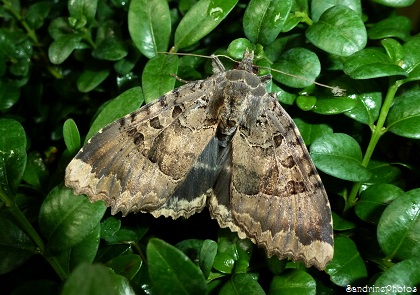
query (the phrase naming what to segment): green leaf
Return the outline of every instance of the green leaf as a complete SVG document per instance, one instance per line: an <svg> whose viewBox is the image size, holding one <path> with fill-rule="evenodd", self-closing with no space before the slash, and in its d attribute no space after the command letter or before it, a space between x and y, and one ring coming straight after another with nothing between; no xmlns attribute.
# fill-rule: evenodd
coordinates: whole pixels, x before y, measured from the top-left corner
<svg viewBox="0 0 420 295"><path fill-rule="evenodd" d="M388 163L379 161L371 160L368 165L368 168L372 175L370 179L369 178L369 183L375 184L384 183L397 183L400 179L401 181L401 170L397 167L391 163Z"/></svg>
<svg viewBox="0 0 420 295"><path fill-rule="evenodd" d="M363 21L357 12L345 6L338 5L330 8L322 14L318 22L309 27L306 32L306 36L313 45L329 53L341 56L349 56L365 47L367 40L367 33Z"/></svg>
<svg viewBox="0 0 420 295"><path fill-rule="evenodd" d="M90 23L91 22L95 19L95 15L97 10L98 0L80 0L78 1L69 1L68 4L68 9L71 17L80 20L84 18Z"/></svg>
<svg viewBox="0 0 420 295"><path fill-rule="evenodd" d="M139 255L131 254L127 254L129 255L124 255L118 256L107 262L107 266L114 270L114 272L127 278L131 280L133 279L136 274L137 274L141 267L143 262L140 256Z"/></svg>
<svg viewBox="0 0 420 295"><path fill-rule="evenodd" d="M420 80L420 52L417 50L420 46L420 37L413 37L415 38L411 38L408 42L403 45L403 48L405 52L404 64L401 66L406 70L409 75L410 80L407 81L418 80Z"/></svg>
<svg viewBox="0 0 420 295"><path fill-rule="evenodd" d="M228 47L227 52L231 57L237 60L241 60L243 57L244 53L246 49L250 50L254 50L254 46L253 45L248 39L244 38L239 38L234 40L230 43Z"/></svg>
<svg viewBox="0 0 420 295"><path fill-rule="evenodd" d="M27 141L25 131L20 123L12 119L4 119L0 118L0 134L3 134L0 138L0 197L7 205L13 199L20 184L24 173L27 161L26 147ZM7 196L8 201L4 200Z"/></svg>
<svg viewBox="0 0 420 295"><path fill-rule="evenodd" d="M190 239L180 242L175 246L190 258L190 259L198 265L203 273L205 278L208 278L217 252L217 243L211 240L205 240Z"/></svg>
<svg viewBox="0 0 420 295"><path fill-rule="evenodd" d="M71 35L62 35L52 42L49 47L48 54L50 61L54 64L60 64L64 62L70 55L73 51L75 49L79 47L82 39L81 35L73 34Z"/></svg>
<svg viewBox="0 0 420 295"><path fill-rule="evenodd" d="M183 253L181 251L159 239L153 238L148 243L146 252L147 254L149 275L155 289L162 294L204 294L206 291L206 282L202 273L198 267Z"/></svg>
<svg viewBox="0 0 420 295"><path fill-rule="evenodd" d="M283 32L288 32L295 28L298 24L302 22L306 22L309 18L308 11L308 1L304 0L296 0L292 1L292 7L283 28Z"/></svg>
<svg viewBox="0 0 420 295"><path fill-rule="evenodd" d="M351 229L353 229L357 226L354 223L343 218L334 212L332 212L333 222L333 228L334 230L343 231Z"/></svg>
<svg viewBox="0 0 420 295"><path fill-rule="evenodd" d="M361 164L362 154L360 147L356 140L346 134L336 133L335 134L325 135L314 141L310 148L311 156L317 168L325 173L341 179L352 181L367 181L370 177L370 172Z"/></svg>
<svg viewBox="0 0 420 295"><path fill-rule="evenodd" d="M302 270L292 270L284 274L275 276L274 277L270 284L270 287L268 295L282 294L289 295L294 295L308 294L316 295L316 283L314 279L311 275L306 272Z"/></svg>
<svg viewBox="0 0 420 295"><path fill-rule="evenodd" d="M388 115L386 123L389 131L400 136L411 138L420 139L420 91L416 90L412 91L408 91L402 94L394 99L394 103L391 108Z"/></svg>
<svg viewBox="0 0 420 295"><path fill-rule="evenodd" d="M224 284L219 293L221 295L242 295L251 294L260 295L258 294L264 295L265 293L263 289L254 277L254 275L247 273L242 274L238 274L231 277L229 281Z"/></svg>
<svg viewBox="0 0 420 295"><path fill-rule="evenodd" d="M358 217L363 220L370 223L377 224L382 214L385 209L392 201L396 199L404 193L404 191L398 187L390 184L378 184L370 187L365 190L361 193L360 198L355 207L355 212Z"/></svg>
<svg viewBox="0 0 420 295"><path fill-rule="evenodd" d="M420 271L418 258L414 259L405 260L395 265L388 269L379 276L375 281L374 286L379 287L384 290L386 294L409 294L418 292L418 287L420 284Z"/></svg>
<svg viewBox="0 0 420 295"><path fill-rule="evenodd" d="M115 37L110 37L106 39L99 43L92 53L93 56L98 59L113 61L117 61L125 57L128 53L125 43L121 40L120 40Z"/></svg>
<svg viewBox="0 0 420 295"><path fill-rule="evenodd" d="M246 294L264 295L265 293L253 274L247 273L243 274L239 274L232 276L228 282L226 282L220 290L219 295L248 295Z"/></svg>
<svg viewBox="0 0 420 295"><path fill-rule="evenodd" d="M35 245L26 233L21 230L15 223L15 221L12 216L3 210L0 211L0 274L5 274L19 267L33 255L38 252Z"/></svg>
<svg viewBox="0 0 420 295"><path fill-rule="evenodd" d="M61 292L62 295L116 295L121 294L134 295L135 293L131 286L129 284L126 278L115 274L112 270L102 265L96 264L92 265L85 263L77 267L66 281Z"/></svg>
<svg viewBox="0 0 420 295"><path fill-rule="evenodd" d="M292 48L281 56L279 60L271 68L289 74L287 75L272 70L273 79L285 85L296 88L303 88L312 85L316 78L320 72L320 62L316 54L304 48Z"/></svg>
<svg viewBox="0 0 420 295"><path fill-rule="evenodd" d="M143 91L146 103L149 103L154 100L173 89L175 84L175 79L170 75L176 75L178 68L178 57L175 55L159 55L154 58L148 61L143 71L142 78Z"/></svg>
<svg viewBox="0 0 420 295"><path fill-rule="evenodd" d="M168 3L166 0L132 0L129 7L128 14L128 27L130 35L134 43L141 53L147 57L152 58L156 56L157 52L163 52L167 51L171 32L171 21Z"/></svg>
<svg viewBox="0 0 420 295"><path fill-rule="evenodd" d="M385 39L381 40L381 43L385 50L388 55L394 64L401 64L402 61L405 57L405 51L402 45L394 39L388 38L389 39Z"/></svg>
<svg viewBox="0 0 420 295"><path fill-rule="evenodd" d="M88 235L84 237L82 241L70 248L59 252L48 253L47 256L49 259L53 259L59 263L64 272L68 275L78 266L83 263L93 263L94 260L98 251L99 244L100 240L100 225L98 224Z"/></svg>
<svg viewBox="0 0 420 295"><path fill-rule="evenodd" d="M63 129L63 135L65 143L67 148L71 154L75 154L81 147L81 143L80 136L77 126L73 119L68 119L64 122Z"/></svg>
<svg viewBox="0 0 420 295"><path fill-rule="evenodd" d="M415 189L410 191L409 191L391 203L384 211L379 221L377 232L379 244L387 256L388 258L407 259L418 257L420 257L420 189Z"/></svg>
<svg viewBox="0 0 420 295"><path fill-rule="evenodd" d="M243 18L243 22L244 32L247 38L253 43L257 43L263 45L267 45L273 42L281 31L290 11L292 4L291 0L282 1L268 0L251 0L248 5Z"/></svg>
<svg viewBox="0 0 420 295"><path fill-rule="evenodd" d="M324 135L331 134L333 133L333 130L329 125L325 124L314 124L308 123L302 119L298 118L293 119L301 134L302 138L303 138L306 145L310 145L311 144L318 138Z"/></svg>
<svg viewBox="0 0 420 295"><path fill-rule="evenodd" d="M15 83L11 81L8 81L0 80L0 111L5 111L9 109L15 105L18 101L20 97L20 87Z"/></svg>
<svg viewBox="0 0 420 295"><path fill-rule="evenodd" d="M357 101L351 97L328 98L325 98L321 97L319 98L318 98L312 110L315 113L327 115L332 115L350 111L351 110L357 105Z"/></svg>
<svg viewBox="0 0 420 295"><path fill-rule="evenodd" d="M351 9L356 12L360 16L362 15L362 11L361 2L356 0L345 0L343 1L316 1L311 2L311 19L315 22L317 22L323 13L330 8L338 4L345 6Z"/></svg>
<svg viewBox="0 0 420 295"><path fill-rule="evenodd" d="M375 40L387 38L398 38L402 40L406 40L409 38L411 29L411 23L410 19L404 16L392 16L385 19L375 24L369 28L368 33L369 39Z"/></svg>
<svg viewBox="0 0 420 295"><path fill-rule="evenodd" d="M369 125L373 125L379 116L380 109L382 105L382 94L379 92L366 89L366 90L362 92L362 88L367 88L360 85L359 92L360 90L360 94L351 95L351 97L354 97L355 105L349 110L344 114L347 116L361 123ZM357 84L357 81L354 81L354 84ZM347 91L351 91L348 88Z"/></svg>
<svg viewBox="0 0 420 295"><path fill-rule="evenodd" d="M85 142L89 139L95 134L102 128L108 124L138 109L144 101L141 89L140 87L135 87L126 91L108 103L102 110L93 122L91 127L86 137Z"/></svg>
<svg viewBox="0 0 420 295"><path fill-rule="evenodd" d="M48 181L50 175L46 164L42 156L37 152L30 152L27 157L27 162L23 176L23 180L29 184L39 189L43 189Z"/></svg>
<svg viewBox="0 0 420 295"><path fill-rule="evenodd" d="M192 7L182 19L177 28L175 34L175 51L192 45L197 42L213 30L230 12L235 6L238 0L201 0Z"/></svg>
<svg viewBox="0 0 420 295"><path fill-rule="evenodd" d="M44 21L48 16L50 12L51 5L47 1L43 1L41 2L35 3L31 4L31 5L26 13L26 20L30 26L34 29L39 29L44 23Z"/></svg>
<svg viewBox="0 0 420 295"><path fill-rule="evenodd" d="M350 238L339 236L334 239L334 256L331 262L327 264L325 272L330 275L331 281L337 285L344 287L348 285L353 285L361 280L366 279L367 275L367 271L364 262L359 253L354 242Z"/></svg>
<svg viewBox="0 0 420 295"><path fill-rule="evenodd" d="M346 60L344 67L344 72L354 79L368 79L372 78L385 77L397 75L407 75L406 71L398 65L394 64L392 60L385 54L380 50L376 48L368 48L355 53Z"/></svg>
<svg viewBox="0 0 420 295"><path fill-rule="evenodd" d="M108 77L110 73L110 69L97 70L99 69L85 69L80 75L78 79L77 80L77 89L81 92L82 92L86 93L91 91L97 87L100 84Z"/></svg>
<svg viewBox="0 0 420 295"><path fill-rule="evenodd" d="M416 1L414 0L374 0L374 2L381 4L385 6L394 7L407 7L411 5Z"/></svg>
<svg viewBox="0 0 420 295"><path fill-rule="evenodd" d="M106 210L106 205L102 202L91 203L85 196L76 196L71 189L61 186L57 186L47 196L42 205L40 210L39 223L42 234L47 238L50 249L54 251L62 251L71 248L86 238L96 228L100 221Z"/></svg>
<svg viewBox="0 0 420 295"><path fill-rule="evenodd" d="M253 245L251 241L247 239L239 239L238 235L235 233L225 229L220 229L218 236L218 247L216 256L214 260L213 267L217 270L223 273L239 273L248 271L250 261L253 248Z"/></svg>

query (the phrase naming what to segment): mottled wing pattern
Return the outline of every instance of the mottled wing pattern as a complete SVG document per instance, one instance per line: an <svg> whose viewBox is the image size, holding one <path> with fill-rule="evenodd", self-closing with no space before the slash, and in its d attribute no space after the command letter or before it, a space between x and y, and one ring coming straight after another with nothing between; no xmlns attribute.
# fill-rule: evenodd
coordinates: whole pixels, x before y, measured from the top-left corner
<svg viewBox="0 0 420 295"><path fill-rule="evenodd" d="M193 82L178 88L136 111L108 125L91 138L66 168L66 185L74 189L75 193L88 195L91 201L102 200L112 209L112 215L119 211L125 215L130 212L151 212L156 216L162 215L175 217L191 215L205 207L205 195L191 195L205 189L201 186L187 194L177 195L167 204L168 199L180 188L184 192L181 185L189 174L189 181L202 174L204 168L202 162L214 161L214 137L217 124L213 111L208 104L209 97L213 96L214 80L205 80ZM215 169L214 166L207 177L214 178ZM200 151L205 151L200 159ZM208 179L204 185L213 180Z"/></svg>
<svg viewBox="0 0 420 295"><path fill-rule="evenodd" d="M332 220L327 196L320 178L311 160L308 152L296 126L274 97L268 94L261 97L249 98L261 101L257 111L258 116L254 119L245 120L239 127L232 140L232 161L230 191L231 195L231 210L234 223L243 232L255 242L266 249L268 256L276 255L282 258L287 257L295 260L303 260L308 267L314 265L320 269L324 269L333 256Z"/></svg>

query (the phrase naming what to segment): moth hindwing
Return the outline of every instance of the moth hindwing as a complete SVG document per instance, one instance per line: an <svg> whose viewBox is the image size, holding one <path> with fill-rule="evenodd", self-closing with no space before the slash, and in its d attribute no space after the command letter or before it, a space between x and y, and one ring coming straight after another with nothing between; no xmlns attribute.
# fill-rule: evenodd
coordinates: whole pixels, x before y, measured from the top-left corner
<svg viewBox="0 0 420 295"><path fill-rule="evenodd" d="M111 207L112 213L149 212L155 216L188 217L208 206L212 218L216 219L221 227L228 227L242 238L246 237L265 249L267 254L304 262L308 267L313 265L322 270L333 257L333 237L330 205L324 187L297 128L290 117L281 106L274 95L266 92L264 82L267 78L259 77L252 72L253 53L245 52L243 60L235 70L225 70L217 57L213 57L214 75L206 79L186 84L164 95L157 100L114 122L104 128L89 140L66 168L65 184L79 194L85 194L93 201L102 200Z"/></svg>

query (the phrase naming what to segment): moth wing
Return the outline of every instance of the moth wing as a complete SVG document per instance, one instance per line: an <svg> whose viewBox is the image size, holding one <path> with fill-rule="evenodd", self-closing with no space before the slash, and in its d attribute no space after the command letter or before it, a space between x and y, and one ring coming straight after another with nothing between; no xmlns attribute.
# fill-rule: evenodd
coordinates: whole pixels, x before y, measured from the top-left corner
<svg viewBox="0 0 420 295"><path fill-rule="evenodd" d="M217 122L208 119L212 117L208 106L209 94L200 89L212 89L211 81L203 80L182 86L163 96L157 100L114 122L104 128L88 141L66 168L65 182L67 186L73 188L76 193L88 195L91 201L102 200L111 207L113 215L120 210L124 215L130 212L148 212L156 210L164 204L182 183L199 156L213 138ZM201 210L201 208L191 208L190 211Z"/></svg>
<svg viewBox="0 0 420 295"><path fill-rule="evenodd" d="M238 129L232 139L232 147L231 166L227 174L230 178L230 201L226 196L212 206L220 212L215 218L225 217L224 225L238 232L240 237L249 237L253 242L266 249L268 256L276 255L281 258L288 257L295 261L302 260L308 267L314 265L320 269L324 269L326 264L332 259L333 253L332 221L329 202L325 190L304 143L296 126L274 97L266 94L263 98L252 98L260 100L259 107L253 110L248 110L247 114L257 113L255 117L250 115Z"/></svg>

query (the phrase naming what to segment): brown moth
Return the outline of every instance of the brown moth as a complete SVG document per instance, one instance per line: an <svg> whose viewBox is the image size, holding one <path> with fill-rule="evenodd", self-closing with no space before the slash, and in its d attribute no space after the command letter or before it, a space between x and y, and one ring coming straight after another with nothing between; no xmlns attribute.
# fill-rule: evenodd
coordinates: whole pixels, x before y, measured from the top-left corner
<svg viewBox="0 0 420 295"><path fill-rule="evenodd" d="M237 69L226 71L217 57L213 56L214 75L206 79L188 83L164 95L155 101L105 127L89 140L66 168L65 184L79 194L86 194L91 201L103 200L111 209L111 213L149 212L155 216L188 217L208 206L212 218L216 219L221 227L228 227L242 238L248 238L266 250L268 256L277 255L280 259L289 258L295 261L303 261L308 268L313 265L322 271L333 256L333 238L331 210L324 187L296 126L273 94L267 93L265 87L271 76L258 76L253 73L253 53L246 52Z"/></svg>

